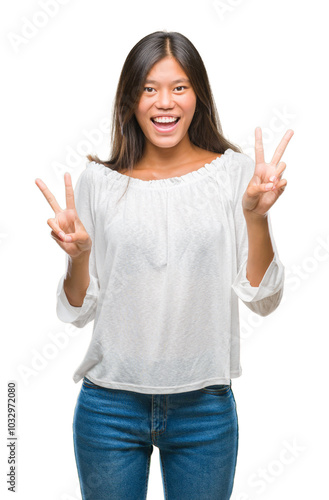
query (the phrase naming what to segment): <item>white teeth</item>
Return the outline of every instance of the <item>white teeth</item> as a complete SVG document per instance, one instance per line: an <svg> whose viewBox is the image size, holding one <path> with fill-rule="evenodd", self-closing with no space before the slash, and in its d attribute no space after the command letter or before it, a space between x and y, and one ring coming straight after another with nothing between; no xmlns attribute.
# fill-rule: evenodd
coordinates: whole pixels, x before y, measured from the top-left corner
<svg viewBox="0 0 329 500"><path fill-rule="evenodd" d="M159 117L157 117L153 119L155 121L161 123L166 123L175 122L178 118Z"/></svg>

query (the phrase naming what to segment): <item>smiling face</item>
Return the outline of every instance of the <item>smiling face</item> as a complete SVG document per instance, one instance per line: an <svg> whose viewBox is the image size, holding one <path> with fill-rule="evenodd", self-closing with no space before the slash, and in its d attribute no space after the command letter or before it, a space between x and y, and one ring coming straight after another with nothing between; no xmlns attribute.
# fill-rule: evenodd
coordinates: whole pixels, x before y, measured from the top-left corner
<svg viewBox="0 0 329 500"><path fill-rule="evenodd" d="M172 57L168 56L156 63L149 72L145 81L143 91L135 113L136 118L145 136L146 140L151 142L154 146L161 147L172 147L178 144L186 135L194 114L196 106L196 95L186 74L176 60ZM179 118L177 122L167 125L156 124L152 119L163 116Z"/></svg>

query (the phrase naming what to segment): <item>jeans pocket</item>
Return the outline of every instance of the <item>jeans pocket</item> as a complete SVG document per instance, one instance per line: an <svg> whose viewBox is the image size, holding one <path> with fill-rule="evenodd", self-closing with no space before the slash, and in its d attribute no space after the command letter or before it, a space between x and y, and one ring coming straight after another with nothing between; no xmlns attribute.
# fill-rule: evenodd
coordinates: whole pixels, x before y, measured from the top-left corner
<svg viewBox="0 0 329 500"><path fill-rule="evenodd" d="M229 384L221 384L217 385L213 385L207 386L201 389L200 390L205 393L209 394L218 395L227 394L231 389L231 385Z"/></svg>

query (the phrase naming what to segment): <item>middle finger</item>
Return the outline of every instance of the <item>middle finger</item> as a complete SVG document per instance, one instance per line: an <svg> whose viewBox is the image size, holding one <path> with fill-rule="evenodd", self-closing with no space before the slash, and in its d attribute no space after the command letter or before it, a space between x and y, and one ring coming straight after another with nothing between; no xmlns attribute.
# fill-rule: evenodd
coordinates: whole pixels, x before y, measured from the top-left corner
<svg viewBox="0 0 329 500"><path fill-rule="evenodd" d="M66 207L71 209L75 209L74 192L72 185L71 175L69 173L65 173L64 176L65 187L66 199Z"/></svg>

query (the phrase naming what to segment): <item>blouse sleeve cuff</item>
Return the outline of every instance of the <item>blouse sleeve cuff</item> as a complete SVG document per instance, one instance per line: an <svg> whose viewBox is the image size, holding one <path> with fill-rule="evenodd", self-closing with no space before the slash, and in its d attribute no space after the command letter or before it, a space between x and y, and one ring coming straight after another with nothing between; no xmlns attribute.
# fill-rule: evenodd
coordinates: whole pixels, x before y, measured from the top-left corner
<svg viewBox="0 0 329 500"><path fill-rule="evenodd" d="M232 285L232 288L240 299L245 302L256 302L271 296L275 294L283 288L284 280L284 268L275 251L274 256L261 281L257 287L253 287L247 279L246 274L247 258L241 266L239 271Z"/></svg>
<svg viewBox="0 0 329 500"><path fill-rule="evenodd" d="M57 300L56 312L59 319L64 322L70 323L76 320L92 309L94 305L97 300L98 292L98 283L96 277L90 274L90 282L85 295L84 300L82 305L78 307L70 304L65 293L64 288L64 284L65 274L63 274L60 279L58 285L56 294Z"/></svg>

